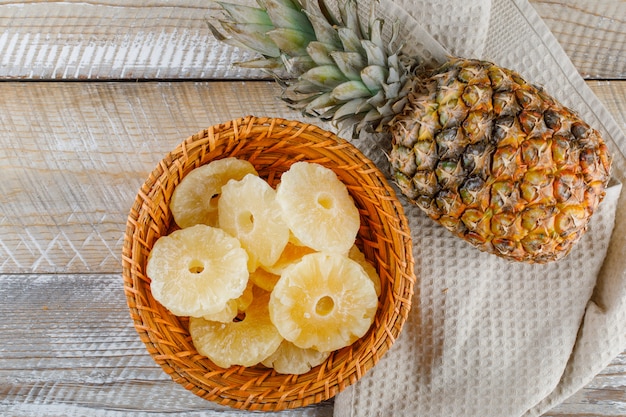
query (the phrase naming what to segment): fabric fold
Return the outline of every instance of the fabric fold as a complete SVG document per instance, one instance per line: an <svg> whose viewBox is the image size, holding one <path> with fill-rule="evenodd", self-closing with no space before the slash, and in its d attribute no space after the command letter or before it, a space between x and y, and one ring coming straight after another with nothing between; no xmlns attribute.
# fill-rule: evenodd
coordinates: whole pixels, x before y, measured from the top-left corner
<svg viewBox="0 0 626 417"><path fill-rule="evenodd" d="M335 417L386 416L530 417L542 414L582 387L626 346L626 197L620 188L624 181L626 141L623 133L581 78L556 40L526 0L488 0L470 5L459 4L458 14L454 7L441 8L429 0L420 0L417 7L407 0L394 0L395 7L387 7L393 0L380 0L379 8L387 21L402 12L405 25L421 22L435 38L454 54L487 59L520 72L527 79L544 86L549 93L576 111L602 133L614 156L613 181L603 202L592 219L587 233L565 259L544 265L516 264L478 251L436 224L416 207L403 203L413 235L417 282L411 312L402 334L394 346L364 378L338 395L335 401ZM353 142L371 157L380 154L380 141L361 139ZM386 158L378 157L374 159L384 173L389 171Z"/></svg>

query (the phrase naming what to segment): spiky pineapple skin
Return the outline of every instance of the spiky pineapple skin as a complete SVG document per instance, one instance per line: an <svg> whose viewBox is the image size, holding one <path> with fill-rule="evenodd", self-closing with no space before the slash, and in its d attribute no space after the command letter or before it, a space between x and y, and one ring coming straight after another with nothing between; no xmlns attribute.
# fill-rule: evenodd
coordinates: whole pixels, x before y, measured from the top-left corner
<svg viewBox="0 0 626 417"><path fill-rule="evenodd" d="M515 72L484 61L453 58L437 70L430 70L434 63L448 60L447 53L431 43L430 56L406 56L397 40L397 26L392 25L390 41L382 40L383 21L371 13L369 22L360 21L357 0L339 0L339 15L334 15L324 0L309 3L302 0L259 0L262 9L227 7L228 17L224 30L232 36L231 43L244 46L262 54L264 58L250 62L249 67L285 68L292 78L284 81L283 100L306 115L330 121L357 134L363 130L390 131L392 138L390 160L395 181L403 193L439 223L480 249L511 260L542 263L563 258L584 233L591 217L603 197L610 175L611 158L600 134L542 90L526 82ZM218 39L228 39L213 29Z"/></svg>
<svg viewBox="0 0 626 417"><path fill-rule="evenodd" d="M391 121L392 147L390 158L394 178L403 194L443 226L480 249L511 260L538 263L557 260L567 255L586 230L590 218L603 198L610 176L611 157L599 133L542 90L528 83L517 73L488 62L457 58L447 63L425 79L415 79L402 113Z"/></svg>

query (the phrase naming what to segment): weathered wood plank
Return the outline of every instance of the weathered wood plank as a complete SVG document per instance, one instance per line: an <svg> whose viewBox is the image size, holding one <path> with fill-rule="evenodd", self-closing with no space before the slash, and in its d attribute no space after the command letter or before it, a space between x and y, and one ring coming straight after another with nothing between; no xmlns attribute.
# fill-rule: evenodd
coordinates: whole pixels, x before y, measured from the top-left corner
<svg viewBox="0 0 626 417"><path fill-rule="evenodd" d="M34 83L6 82L0 84L0 169L3 177L0 183L0 273L108 273L121 271L120 257L127 213L141 184L162 157L188 136L211 125L249 114L306 120L275 98L281 92L273 82L95 83ZM621 125L626 131L626 82L602 82L588 83Z"/></svg>
<svg viewBox="0 0 626 417"><path fill-rule="evenodd" d="M241 416L249 414L219 407L196 396L172 381L151 358L134 330L127 308L119 274L34 275L0 275L0 316L7 318L0 323L0 414L18 417L74 416L95 415L108 417L149 415L154 416L176 415L187 416ZM626 409L626 351L581 391L543 417L623 416ZM332 415L332 400L328 402L289 413L263 414L272 415L307 417Z"/></svg>
<svg viewBox="0 0 626 417"><path fill-rule="evenodd" d="M140 186L161 159L182 140L206 127L248 114L299 118L299 113L290 110L276 98L281 90L272 82L246 82L196 83L0 83L0 167L3 179L0 183L1 206L0 211L0 273L38 272L42 273L117 272L121 270L120 256L127 214Z"/></svg>
<svg viewBox="0 0 626 417"><path fill-rule="evenodd" d="M581 75L586 78L626 78L626 0L580 0L572 1L550 0L530 0L531 3L555 36Z"/></svg>
<svg viewBox="0 0 626 417"><path fill-rule="evenodd" d="M212 36L206 23L215 13L215 4L200 0L178 0L173 2L157 1L124 1L0 2L0 77L24 79L106 79L203 78L258 78L262 76L258 71L244 71L230 65L242 57L241 53L218 44Z"/></svg>
<svg viewBox="0 0 626 417"><path fill-rule="evenodd" d="M213 21L218 14L214 3L202 0L150 1L77 1L50 2L42 0L17 1L0 1L0 78L19 79L118 79L191 78L195 79L254 78L264 77L261 72L241 69L231 64L248 56L233 48L217 43L208 29L207 21ZM610 0L578 0L570 1L530 0L532 4L544 19L583 76L594 78L626 78L626 2Z"/></svg>
<svg viewBox="0 0 626 417"><path fill-rule="evenodd" d="M0 322L0 414L18 417L62 416L69 417L92 415L111 417L124 416L162 416L174 414L184 416L240 416L249 414L233 409L221 407L200 398L172 381L150 357L134 329L127 308L120 274L108 275L0 275L0 316L6 318ZM332 416L332 400L322 404L286 413L269 413L268 416L327 417Z"/></svg>

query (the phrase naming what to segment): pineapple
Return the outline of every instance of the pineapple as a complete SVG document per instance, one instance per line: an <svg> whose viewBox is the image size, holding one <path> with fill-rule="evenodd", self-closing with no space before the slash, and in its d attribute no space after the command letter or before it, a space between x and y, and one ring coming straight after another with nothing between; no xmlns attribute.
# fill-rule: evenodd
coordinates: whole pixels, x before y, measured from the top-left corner
<svg viewBox="0 0 626 417"><path fill-rule="evenodd" d="M248 255L237 240L223 231L206 225L196 225L191 227L174 231L169 235L160 237L155 243L148 258L146 272L151 281L150 286L153 297L175 315L200 317L219 313L228 307L228 302L242 296L248 283L249 275L247 267Z"/></svg>
<svg viewBox="0 0 626 417"><path fill-rule="evenodd" d="M374 266L367 260L365 256L361 251L356 245L357 244L353 245L348 254L348 257L356 262L361 266L368 276L372 282L374 286L377 296L380 296L382 289L382 285L380 277L377 272Z"/></svg>
<svg viewBox="0 0 626 417"><path fill-rule="evenodd" d="M322 0L317 2L298 0L259 0L260 8L220 3L226 12L222 27L227 36L211 26L216 39L258 52L262 57L240 64L244 66L270 69L280 76L285 87L284 100L307 115L354 127L355 133L367 129L385 132L392 142L389 154L392 177L403 194L444 227L482 250L510 260L541 263L557 260L567 255L586 230L590 218L603 198L610 177L611 157L599 133L541 89L524 80L518 73L486 61L447 57L442 47L431 39L424 39L437 65L422 57L410 56L396 46L397 30L392 30L391 42L384 42L382 35L383 22L373 16L366 23L358 16L356 0L340 0L338 17Z"/></svg>
<svg viewBox="0 0 626 417"><path fill-rule="evenodd" d="M222 229L239 239L249 256L249 270L254 271L260 266L270 266L278 260L289 239L289 230L281 215L281 211L277 202L276 191L264 180L260 177L249 174L239 181L232 180L222 187L222 194L218 202L218 212L219 224Z"/></svg>
<svg viewBox="0 0 626 417"><path fill-rule="evenodd" d="M280 276L267 271L263 268L259 267L255 271L251 272L249 277L250 281L254 283L258 287L266 291L271 292L276 284L280 278Z"/></svg>
<svg viewBox="0 0 626 417"><path fill-rule="evenodd" d="M276 199L282 211L282 215L293 234L301 244L314 250L342 253L347 253L353 244L360 227L360 217L357 209L345 186L333 171L316 163L296 162L281 177L281 181L277 189Z"/></svg>
<svg viewBox="0 0 626 417"><path fill-rule="evenodd" d="M227 368L233 365L252 366L257 364L264 360L277 350L283 339L270 320L268 308L269 292L255 297L246 311L243 320L226 323L216 322L194 317L190 318L189 329L193 343L200 354L206 356L220 367Z"/></svg>
<svg viewBox="0 0 626 417"><path fill-rule="evenodd" d="M373 322L378 303L376 292L373 283L359 264L343 255L317 252L303 256L300 261L286 268L272 291L269 306L270 317L281 335L298 347L305 349L313 349L323 352L332 351L349 345L365 334Z"/></svg>
<svg viewBox="0 0 626 417"><path fill-rule="evenodd" d="M263 268L268 272L276 275L280 275L288 265L300 260L304 255L315 252L314 250L306 246L297 245L291 242L288 242L284 249L279 258L273 265Z"/></svg>
<svg viewBox="0 0 626 417"><path fill-rule="evenodd" d="M278 373L289 374L303 374L309 371L314 367L322 363L329 357L331 352L320 352L314 349L303 349L296 346L292 343L284 340L275 352L263 361L262 364L267 367L272 368Z"/></svg>
<svg viewBox="0 0 626 417"><path fill-rule="evenodd" d="M232 179L239 180L248 174L259 175L250 162L231 157L210 162L191 171L174 190L170 204L172 214L177 225L182 228L188 227L198 224L204 224L215 227L218 225L218 202L222 186Z"/></svg>
<svg viewBox="0 0 626 417"><path fill-rule="evenodd" d="M228 301L225 308L217 313L209 314L203 316L204 319L210 321L224 322L225 323L234 320L240 312L245 312L245 311L253 301L253 290L254 284L250 278L242 295L235 299L232 299Z"/></svg>

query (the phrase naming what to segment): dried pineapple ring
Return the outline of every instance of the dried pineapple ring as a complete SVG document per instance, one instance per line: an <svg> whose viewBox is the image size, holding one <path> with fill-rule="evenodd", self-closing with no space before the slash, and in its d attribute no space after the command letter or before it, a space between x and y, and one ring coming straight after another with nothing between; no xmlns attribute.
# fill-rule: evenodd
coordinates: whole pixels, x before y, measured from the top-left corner
<svg viewBox="0 0 626 417"><path fill-rule="evenodd" d="M300 260L304 255L309 254L315 252L315 250L305 246L296 245L292 242L288 242L280 256L278 260L271 266L263 267L265 270L273 274L280 275L284 270L287 266Z"/></svg>
<svg viewBox="0 0 626 417"><path fill-rule="evenodd" d="M373 283L377 296L380 296L382 288L381 279L373 265L367 260L365 256L356 245L353 245L348 254L349 258L357 262L364 270Z"/></svg>
<svg viewBox="0 0 626 417"><path fill-rule="evenodd" d="M250 162L231 157L220 160L216 160L195 169L185 176L174 190L170 203L170 208L176 224L182 228L188 227L198 224L205 224L211 226L218 226L218 213L217 202L221 193L222 186L232 179L239 180L248 174L259 175Z"/></svg>
<svg viewBox="0 0 626 417"><path fill-rule="evenodd" d="M189 329L193 343L199 353L207 357L220 367L227 368L233 365L252 366L264 360L278 348L283 339L270 319L268 308L269 293L255 297L246 311L245 317L242 321L226 323L213 322L198 318L190 318Z"/></svg>
<svg viewBox="0 0 626 417"><path fill-rule="evenodd" d="M250 279L255 285L264 290L270 292L272 291L276 283L280 278L280 276L267 271L262 268L257 268L255 271L250 273Z"/></svg>
<svg viewBox="0 0 626 417"><path fill-rule="evenodd" d="M259 266L273 265L279 258L289 239L289 230L282 218L280 209L276 201L276 192L265 180L252 175L248 175L239 181L229 181L222 189L222 195L218 203L219 223L222 229L239 239L249 256L249 270L253 271Z"/></svg>
<svg viewBox="0 0 626 417"><path fill-rule="evenodd" d="M167 236L163 236L156 241L149 255L146 272L151 281L151 290L154 298L174 314L181 316L202 316L216 313L224 309L229 301L242 295L247 285L249 274L247 268L248 257L238 240L219 229L204 225L198 225L178 230Z"/></svg>
<svg viewBox="0 0 626 417"><path fill-rule="evenodd" d="M235 319L240 312L244 312L249 306L253 299L253 289L254 285L252 281L248 280L246 287L242 295L235 299L232 299L228 301L225 308L219 312L203 316L204 319L209 321L230 322Z"/></svg>
<svg viewBox="0 0 626 417"><path fill-rule="evenodd" d="M301 348L313 348L319 351L332 351L351 344L366 333L374 319L378 301L373 283L359 264L343 255L323 253L314 253L303 256L300 262L293 264L284 271L271 294L269 309L271 318L283 337Z"/></svg>
<svg viewBox="0 0 626 417"><path fill-rule="evenodd" d="M225 323L230 322L237 317L238 313L237 302L235 299L232 299L227 302L226 307L222 310L216 313L204 315L203 318L208 321L212 321L221 322Z"/></svg>
<svg viewBox="0 0 626 417"><path fill-rule="evenodd" d="M327 359L331 352L320 352L314 349L303 349L296 346L291 342L284 340L275 352L261 363L268 368L272 368L277 372L285 374L304 374Z"/></svg>
<svg viewBox="0 0 626 417"><path fill-rule="evenodd" d="M341 182L333 171L318 164L303 162L297 162L292 165L289 170L282 174L276 198L282 210L285 221L296 238L304 245L319 251L325 251L339 253L347 253L354 242L360 226L360 219L358 210L349 194L345 185Z"/></svg>

